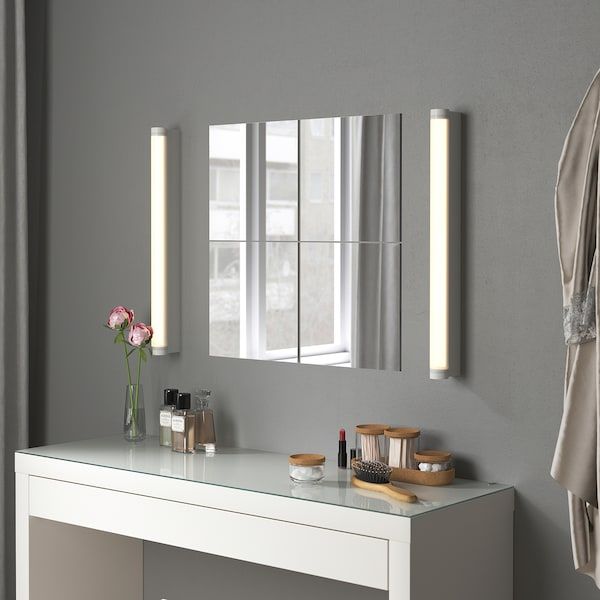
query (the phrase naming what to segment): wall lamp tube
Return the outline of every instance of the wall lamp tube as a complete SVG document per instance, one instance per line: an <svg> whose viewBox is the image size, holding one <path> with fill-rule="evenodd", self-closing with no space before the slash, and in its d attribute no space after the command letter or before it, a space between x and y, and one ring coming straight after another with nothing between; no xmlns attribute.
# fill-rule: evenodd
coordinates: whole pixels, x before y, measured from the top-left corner
<svg viewBox="0 0 600 600"><path fill-rule="evenodd" d="M180 140L179 130L160 127L151 127L150 146L151 246L151 322L154 332L151 347L153 355L165 355L179 351L180 319L180 166L179 156Z"/></svg>
<svg viewBox="0 0 600 600"><path fill-rule="evenodd" d="M446 379L460 374L460 293L461 288L460 257L461 168L460 163L461 146L460 137L461 123L460 114L446 109L432 109L430 115L430 278L429 284L430 304L429 329L429 357L430 379Z"/></svg>

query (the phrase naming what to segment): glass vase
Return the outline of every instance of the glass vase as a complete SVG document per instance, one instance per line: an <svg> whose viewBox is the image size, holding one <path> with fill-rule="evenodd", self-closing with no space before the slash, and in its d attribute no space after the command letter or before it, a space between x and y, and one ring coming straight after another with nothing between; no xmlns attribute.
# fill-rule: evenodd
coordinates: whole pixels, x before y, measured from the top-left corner
<svg viewBox="0 0 600 600"><path fill-rule="evenodd" d="M146 435L145 413L143 387L142 385L133 384L126 386L126 392L124 413L123 432L125 440L133 442L140 441L144 439Z"/></svg>

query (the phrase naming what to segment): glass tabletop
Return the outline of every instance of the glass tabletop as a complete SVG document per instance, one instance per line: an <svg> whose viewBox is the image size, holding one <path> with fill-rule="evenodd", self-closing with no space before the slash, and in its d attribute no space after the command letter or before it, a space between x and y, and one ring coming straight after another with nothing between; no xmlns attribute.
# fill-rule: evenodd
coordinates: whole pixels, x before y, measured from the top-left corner
<svg viewBox="0 0 600 600"><path fill-rule="evenodd" d="M130 443L117 436L58 444L23 450L19 453L171 478L186 480L199 485L213 485L315 502L412 518L436 510L505 490L512 486L461 479L457 479L449 486L435 487L398 483L398 486L411 490L417 495L418 501L412 505L389 498L381 493L358 489L351 484L351 470L337 469L337 460L326 460L325 477L319 484L293 484L289 478L287 455L256 450L233 448L219 448L213 456L203 453L191 454L175 453L169 448L159 446L158 437L150 437L142 442Z"/></svg>

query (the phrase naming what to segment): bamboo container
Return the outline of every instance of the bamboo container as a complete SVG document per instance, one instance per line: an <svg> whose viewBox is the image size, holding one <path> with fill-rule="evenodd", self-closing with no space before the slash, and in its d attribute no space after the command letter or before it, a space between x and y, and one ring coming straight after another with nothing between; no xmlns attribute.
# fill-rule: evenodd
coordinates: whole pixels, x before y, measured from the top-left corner
<svg viewBox="0 0 600 600"><path fill-rule="evenodd" d="M318 454L294 454L289 456L289 475L292 480L297 483L317 483L324 478L324 466L326 459L324 455Z"/></svg>
<svg viewBox="0 0 600 600"><path fill-rule="evenodd" d="M420 429L416 428L402 427L389 428L384 431L384 435L388 443L388 450L387 454L388 460L388 465L393 468L411 469L415 469L417 465L414 455L418 450L420 434Z"/></svg>
<svg viewBox="0 0 600 600"><path fill-rule="evenodd" d="M355 430L356 436L356 448L360 448L362 461L381 461L384 457L385 442L384 431L389 428L389 425L381 424L362 424L356 426Z"/></svg>
<svg viewBox="0 0 600 600"><path fill-rule="evenodd" d="M441 451L431 450L424 450L415 452L414 457L417 467L414 469L392 468L391 480L407 483L411 483L430 486L442 486L451 484L455 477L455 471L452 465L452 457L450 453ZM419 465L427 465L432 468L425 470L420 470Z"/></svg>

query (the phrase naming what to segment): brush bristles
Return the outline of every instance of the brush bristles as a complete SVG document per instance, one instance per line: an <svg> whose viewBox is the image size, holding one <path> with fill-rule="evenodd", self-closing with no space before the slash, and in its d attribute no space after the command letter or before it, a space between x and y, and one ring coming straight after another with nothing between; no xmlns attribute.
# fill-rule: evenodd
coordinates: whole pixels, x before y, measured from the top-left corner
<svg viewBox="0 0 600 600"><path fill-rule="evenodd" d="M389 483L392 469L384 463L377 461L372 461L354 460L352 466L355 474L357 478L370 483Z"/></svg>

